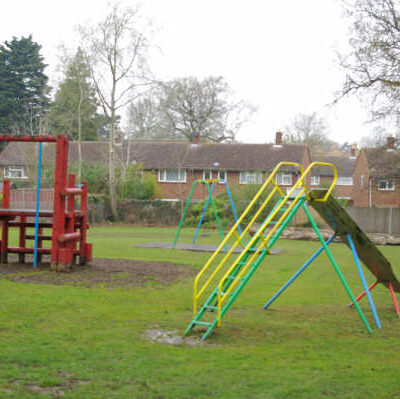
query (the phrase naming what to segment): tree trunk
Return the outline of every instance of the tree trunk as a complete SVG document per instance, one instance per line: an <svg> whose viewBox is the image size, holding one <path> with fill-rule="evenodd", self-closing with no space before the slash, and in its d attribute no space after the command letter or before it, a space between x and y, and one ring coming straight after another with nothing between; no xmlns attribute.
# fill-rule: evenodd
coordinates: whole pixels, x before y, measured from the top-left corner
<svg viewBox="0 0 400 399"><path fill-rule="evenodd" d="M118 219L117 203L116 187L115 176L115 99L115 84L113 87L113 92L111 98L111 110L110 127L109 150L109 187L110 203L110 207L113 219L116 220Z"/></svg>

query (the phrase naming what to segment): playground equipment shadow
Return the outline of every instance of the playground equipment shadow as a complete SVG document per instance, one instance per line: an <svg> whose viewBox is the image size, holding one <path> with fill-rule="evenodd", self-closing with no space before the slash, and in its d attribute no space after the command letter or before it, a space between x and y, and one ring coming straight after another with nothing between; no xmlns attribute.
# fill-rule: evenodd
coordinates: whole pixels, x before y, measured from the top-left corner
<svg viewBox="0 0 400 399"><path fill-rule="evenodd" d="M206 244L202 244L180 243L175 244L175 249L180 250L186 250L204 252L214 252L218 247L218 246ZM165 242L151 242L147 243L141 244L134 246L140 248L153 248L172 249L173 244ZM270 254L278 254L282 250L276 249L272 249ZM238 247L233 250L233 253L240 253L242 250L242 248ZM226 245L225 251L227 252L230 248Z"/></svg>

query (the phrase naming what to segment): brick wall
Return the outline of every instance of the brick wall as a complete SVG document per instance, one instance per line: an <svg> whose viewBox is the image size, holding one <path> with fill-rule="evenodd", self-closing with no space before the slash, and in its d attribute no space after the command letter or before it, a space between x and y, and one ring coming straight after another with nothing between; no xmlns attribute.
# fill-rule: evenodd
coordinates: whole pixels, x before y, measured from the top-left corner
<svg viewBox="0 0 400 399"><path fill-rule="evenodd" d="M367 161L363 152L361 152L356 161L355 168L353 174L353 196L352 194L353 202L354 207L369 207L369 173L368 168Z"/></svg>
<svg viewBox="0 0 400 399"><path fill-rule="evenodd" d="M386 191L378 189L379 179L370 177L365 156L362 151L357 160L353 175L353 205L356 207L368 207L372 206L381 207L400 207L400 185L396 182L394 191Z"/></svg>

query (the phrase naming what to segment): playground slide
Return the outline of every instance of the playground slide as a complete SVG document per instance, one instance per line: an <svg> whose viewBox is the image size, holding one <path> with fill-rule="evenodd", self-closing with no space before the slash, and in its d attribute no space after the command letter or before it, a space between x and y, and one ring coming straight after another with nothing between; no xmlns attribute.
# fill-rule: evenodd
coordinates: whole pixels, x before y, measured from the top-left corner
<svg viewBox="0 0 400 399"><path fill-rule="evenodd" d="M314 190L310 192L310 198L309 203L328 224L333 229L337 236L340 236L345 244L350 247L347 236L350 234L355 246L358 256L365 265L376 277L378 281L388 287L389 283L392 283L393 288L396 292L400 292L400 284L396 277L389 261L373 243L348 214L333 196L329 196L326 202L315 201L324 197L327 190Z"/></svg>

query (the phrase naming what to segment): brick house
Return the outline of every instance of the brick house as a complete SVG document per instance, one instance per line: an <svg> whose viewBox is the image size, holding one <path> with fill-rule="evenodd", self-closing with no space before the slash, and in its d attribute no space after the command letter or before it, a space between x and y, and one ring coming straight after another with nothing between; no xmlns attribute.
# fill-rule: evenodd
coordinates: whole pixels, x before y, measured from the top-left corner
<svg viewBox="0 0 400 399"><path fill-rule="evenodd" d="M278 163L284 161L301 163L305 169L310 163L308 147L304 145L294 144L282 144L282 133L277 132L275 144L237 144L193 143L158 141L136 141L129 148L116 145L116 154L118 159L125 163L142 165L145 171L152 173L156 176L157 184L162 198L171 200L186 199L195 180L204 179L213 179L226 180L230 186L256 183L260 184ZM0 166L4 178L9 178L15 181L31 182L36 180L35 156L37 148L31 143L14 143L9 143L0 156ZM108 142L83 142L82 147L82 159L91 165L108 163ZM297 178L297 172L292 168L286 168L277 178L279 184L284 189L293 185ZM69 155L69 164L77 163L78 155L78 147L76 142L70 142ZM54 150L50 145L43 149L44 169L54 158ZM201 199L208 195L205 188L202 184L194 191L194 198ZM224 184L217 184L215 190L216 194L224 190Z"/></svg>
<svg viewBox="0 0 400 399"><path fill-rule="evenodd" d="M297 162L306 167L311 163L308 147L304 145L292 144L282 144L282 133L277 133L275 144L226 144L204 143L150 142L137 142L131 152L131 161L143 164L145 170L150 170L157 175L157 183L164 199L186 199L195 180L204 179L222 179L227 181L229 186L251 184L261 184L277 164L282 161ZM292 168L285 168L285 170L277 176L277 182L284 189L292 186L297 178L297 172ZM207 195L205 187L200 187L194 193L194 198L201 199ZM216 194L224 190L224 186L217 184L215 190Z"/></svg>
<svg viewBox="0 0 400 399"><path fill-rule="evenodd" d="M363 148L360 153L357 159L353 177L354 182L353 193L354 206L361 207L400 207L400 154L394 149L394 137L388 137L386 146L374 148Z"/></svg>

